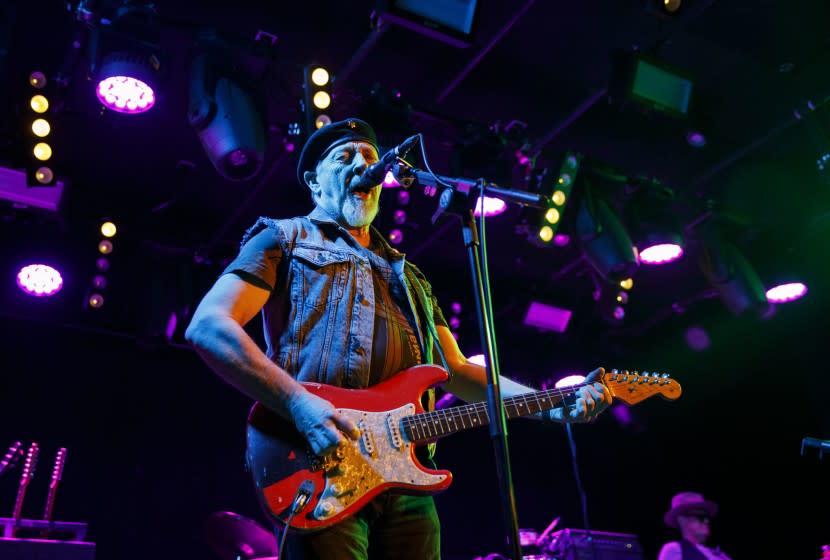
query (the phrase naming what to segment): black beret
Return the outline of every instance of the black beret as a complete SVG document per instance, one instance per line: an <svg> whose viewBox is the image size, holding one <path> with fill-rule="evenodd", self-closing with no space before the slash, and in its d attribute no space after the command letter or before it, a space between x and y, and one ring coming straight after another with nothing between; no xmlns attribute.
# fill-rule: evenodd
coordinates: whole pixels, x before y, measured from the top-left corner
<svg viewBox="0 0 830 560"><path fill-rule="evenodd" d="M301 185L305 185L304 176L305 171L314 170L319 159L334 145L349 141L364 141L370 143L377 149L376 134L370 125L364 121L356 118L351 118L340 121L333 122L318 129L309 137L301 151L297 167L297 177Z"/></svg>

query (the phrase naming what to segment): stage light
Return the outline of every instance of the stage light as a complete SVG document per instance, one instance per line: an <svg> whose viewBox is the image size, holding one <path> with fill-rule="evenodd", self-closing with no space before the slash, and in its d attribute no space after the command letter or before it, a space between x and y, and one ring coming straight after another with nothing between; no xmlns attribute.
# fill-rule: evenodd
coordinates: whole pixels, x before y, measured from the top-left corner
<svg viewBox="0 0 830 560"><path fill-rule="evenodd" d="M253 99L240 85L223 75L223 69L208 62L206 55L201 55L194 58L191 64L188 122L193 126L208 157L220 175L232 181L243 181L251 178L259 172L264 161L265 143L265 133L262 119Z"/></svg>
<svg viewBox="0 0 830 560"><path fill-rule="evenodd" d="M392 171L391 170L386 173L383 181L382 186L386 188L390 188L397 187L401 186L399 182L396 179Z"/></svg>
<svg viewBox="0 0 830 560"><path fill-rule="evenodd" d="M34 146L33 150L33 154L35 158L41 161L46 161L50 159L52 155L52 150L49 144L43 142L39 142Z"/></svg>
<svg viewBox="0 0 830 560"><path fill-rule="evenodd" d="M640 262L649 265L660 265L675 261L683 255L685 244L682 231L675 218L675 212L672 206L676 197L673 190L657 182L652 181L639 185L639 189L626 206L626 223L638 253Z"/></svg>
<svg viewBox="0 0 830 560"><path fill-rule="evenodd" d="M579 374L570 374L561 378L555 382L554 387L557 388L562 388L574 386L583 383L586 379L585 375Z"/></svg>
<svg viewBox="0 0 830 560"><path fill-rule="evenodd" d="M330 106L331 102L331 97L327 92L323 91L319 91L314 94L313 101L315 107L319 109L326 109Z"/></svg>
<svg viewBox="0 0 830 560"><path fill-rule="evenodd" d="M140 114L149 110L155 105L160 83L161 65L160 52L161 34L158 16L154 4L124 2L107 26L100 27L90 40L91 72L97 82L95 90L97 98L107 108L123 114Z"/></svg>
<svg viewBox="0 0 830 560"><path fill-rule="evenodd" d="M403 240L404 236L401 230L396 228L390 231L388 237L390 244L397 246L401 244Z"/></svg>
<svg viewBox="0 0 830 560"><path fill-rule="evenodd" d="M553 242L555 246L562 247L567 246L570 242L570 236L561 232L554 235Z"/></svg>
<svg viewBox="0 0 830 560"><path fill-rule="evenodd" d="M328 83L329 79L329 74L326 69L321 67L317 67L312 70L311 75L311 79L314 84L318 86L324 86Z"/></svg>
<svg viewBox="0 0 830 560"><path fill-rule="evenodd" d="M97 293L93 293L88 296L87 301L88 307L95 309L101 308L104 304L105 301L103 295Z"/></svg>
<svg viewBox="0 0 830 560"><path fill-rule="evenodd" d="M106 237L110 238L115 236L117 232L116 225L110 221L106 221L101 225L100 230L101 234Z"/></svg>
<svg viewBox="0 0 830 560"><path fill-rule="evenodd" d="M485 196L482 201L482 197L478 197L474 213L475 216L480 216L483 208L484 216L493 216L501 214L506 211L507 205L504 201L498 198Z"/></svg>
<svg viewBox="0 0 830 560"><path fill-rule="evenodd" d="M332 122L330 116L322 111L330 108L332 103L330 75L326 69L318 66L306 66L303 70L303 95L302 108L305 119L305 133L309 136L314 130L324 127Z"/></svg>
<svg viewBox="0 0 830 560"><path fill-rule="evenodd" d="M43 89L47 83L47 79L44 73L39 71L35 71L30 74L29 79L29 84L33 87L37 89Z"/></svg>
<svg viewBox="0 0 830 560"><path fill-rule="evenodd" d="M566 330L572 315L572 311L539 302L532 301L529 306L523 321L525 325L536 327L543 330L548 330L561 333Z"/></svg>
<svg viewBox="0 0 830 560"><path fill-rule="evenodd" d="M724 305L735 315L751 314L760 316L767 312L769 305L762 282L754 269L733 243L723 239L718 233L707 232L704 237L705 240L699 263L706 278L718 292Z"/></svg>
<svg viewBox="0 0 830 560"><path fill-rule="evenodd" d="M542 211L535 233L544 244L548 244L555 238L577 177L581 158L580 154L567 152L557 172L545 168L540 174L536 175L538 183L537 189L540 194L544 195L548 205Z"/></svg>
<svg viewBox="0 0 830 560"><path fill-rule="evenodd" d="M97 275L93 277L92 285L95 289L102 290L107 287L107 280L105 276L101 275Z"/></svg>
<svg viewBox="0 0 830 560"><path fill-rule="evenodd" d="M31 127L33 132L36 136L41 138L46 137L50 133L51 129L50 125L48 121L42 118L38 118L33 122Z"/></svg>
<svg viewBox="0 0 830 560"><path fill-rule="evenodd" d="M695 148L701 148L705 146L707 142L705 135L700 131L689 131L686 136L687 143L691 146Z"/></svg>
<svg viewBox="0 0 830 560"><path fill-rule="evenodd" d="M97 96L101 103L110 109L118 112L130 114L142 113L152 108L155 103L155 95L152 88L142 81L129 76L118 75L106 78L100 82L96 91Z"/></svg>
<svg viewBox="0 0 830 560"><path fill-rule="evenodd" d="M98 249L99 253L104 254L110 254L113 249L113 244L108 240L101 240L98 245Z"/></svg>
<svg viewBox="0 0 830 560"><path fill-rule="evenodd" d="M30 105L33 111L39 114L45 113L49 108L49 103L46 97L42 95L38 94L32 97L30 101Z"/></svg>
<svg viewBox="0 0 830 560"><path fill-rule="evenodd" d="M663 6L665 10L670 13L676 13L681 6L682 2L681 0L662 0Z"/></svg>
<svg viewBox="0 0 830 560"><path fill-rule="evenodd" d="M46 166L41 166L36 170L34 175L36 180L39 184L47 184L52 182L54 178L54 174L50 168Z"/></svg>
<svg viewBox="0 0 830 560"><path fill-rule="evenodd" d="M628 290L632 289L633 285L633 279L629 277L629 278L624 279L619 282L620 287L626 290Z"/></svg>
<svg viewBox="0 0 830 560"><path fill-rule="evenodd" d="M482 354L476 354L467 358L468 362L479 365L486 368L486 357Z"/></svg>
<svg viewBox="0 0 830 560"><path fill-rule="evenodd" d="M664 264L679 259L683 254L683 249L680 245L672 243L663 243L649 246L639 252L640 261L645 264Z"/></svg>
<svg viewBox="0 0 830 560"><path fill-rule="evenodd" d="M96 267L98 271L105 272L110 269L110 264L109 260L103 257L101 257L96 260Z"/></svg>
<svg viewBox="0 0 830 560"><path fill-rule="evenodd" d="M46 264L31 264L23 267L17 274L17 284L27 294L38 297L52 296L59 291L63 285L63 280L58 270Z"/></svg>
<svg viewBox="0 0 830 560"><path fill-rule="evenodd" d="M605 201L592 195L588 188L588 192L580 199L575 224L576 233L586 259L601 276L614 282L618 282L632 276L638 265L631 239L618 218Z"/></svg>
<svg viewBox="0 0 830 560"><path fill-rule="evenodd" d="M401 209L396 209L393 214L393 220L395 224L401 225L405 223L407 219L407 216L405 211Z"/></svg>
<svg viewBox="0 0 830 560"><path fill-rule="evenodd" d="M779 284L767 290L766 293L767 300L772 303L783 303L793 301L805 296L808 290L806 284L799 282L790 282L792 283Z"/></svg>

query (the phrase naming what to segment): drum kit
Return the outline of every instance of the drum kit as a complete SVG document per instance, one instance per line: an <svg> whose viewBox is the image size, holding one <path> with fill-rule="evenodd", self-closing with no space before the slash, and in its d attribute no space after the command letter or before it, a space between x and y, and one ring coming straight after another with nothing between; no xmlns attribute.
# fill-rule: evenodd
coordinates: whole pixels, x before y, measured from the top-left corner
<svg viewBox="0 0 830 560"><path fill-rule="evenodd" d="M275 534L256 522L244 516L228 511L218 511L209 515L205 524L205 535L208 545L221 560L277 560L277 552L278 546Z"/></svg>

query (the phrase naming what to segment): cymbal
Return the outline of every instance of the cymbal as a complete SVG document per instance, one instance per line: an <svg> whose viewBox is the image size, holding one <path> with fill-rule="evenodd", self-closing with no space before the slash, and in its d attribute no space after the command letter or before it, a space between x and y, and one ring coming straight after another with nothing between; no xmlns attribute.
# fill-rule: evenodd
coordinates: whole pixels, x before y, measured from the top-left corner
<svg viewBox="0 0 830 560"><path fill-rule="evenodd" d="M222 560L236 560L240 558L246 560L267 557L276 557L278 545L275 535L258 523L241 515L227 511L218 511L209 515L205 524L205 533L208 544Z"/></svg>

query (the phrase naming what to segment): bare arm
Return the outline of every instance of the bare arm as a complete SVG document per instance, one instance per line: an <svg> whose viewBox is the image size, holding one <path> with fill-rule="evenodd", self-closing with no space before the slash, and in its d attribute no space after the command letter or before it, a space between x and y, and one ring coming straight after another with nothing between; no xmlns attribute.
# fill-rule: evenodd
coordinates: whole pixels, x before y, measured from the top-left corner
<svg viewBox="0 0 830 560"><path fill-rule="evenodd" d="M213 371L238 390L294 423L306 437L316 453L323 453L330 450L342 441L341 430L352 435L357 429L353 423L339 414L328 402L308 392L284 370L271 361L260 349L243 328L265 304L271 292L246 282L234 274L225 274L218 279L199 304L185 333L186 338Z"/></svg>
<svg viewBox="0 0 830 560"><path fill-rule="evenodd" d="M469 362L459 349L457 343L447 327L437 326L439 339L452 374L451 380L443 388L468 402L482 401L486 399L487 376L485 367ZM550 412L550 419L558 421L586 421L596 416L610 405L612 398L608 389L600 383L594 383L581 389L575 404L566 420L560 407ZM499 381L500 390L503 398L535 391L536 390L501 375ZM602 370L596 370L589 375L597 376Z"/></svg>

